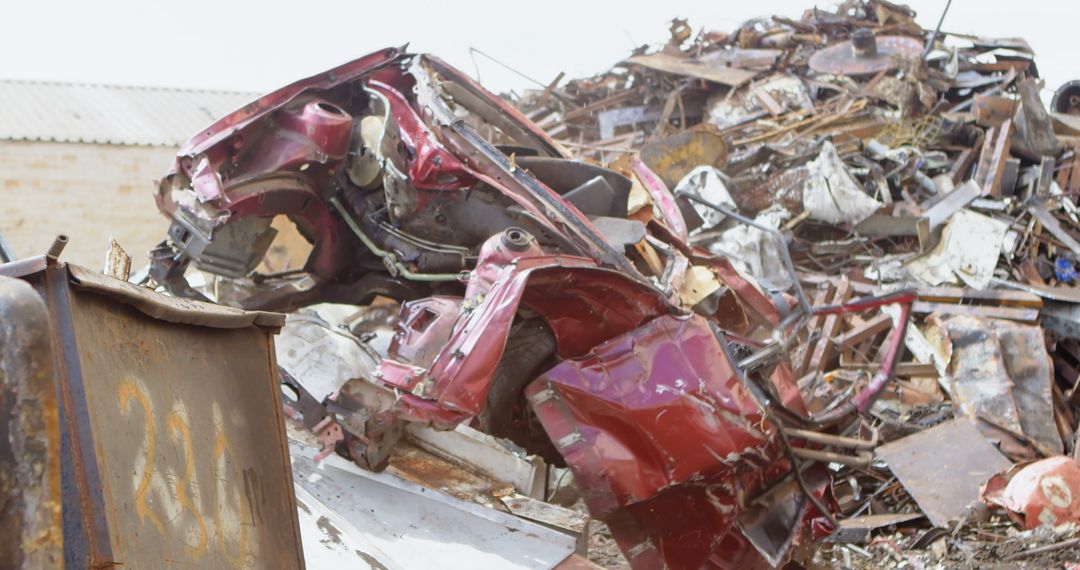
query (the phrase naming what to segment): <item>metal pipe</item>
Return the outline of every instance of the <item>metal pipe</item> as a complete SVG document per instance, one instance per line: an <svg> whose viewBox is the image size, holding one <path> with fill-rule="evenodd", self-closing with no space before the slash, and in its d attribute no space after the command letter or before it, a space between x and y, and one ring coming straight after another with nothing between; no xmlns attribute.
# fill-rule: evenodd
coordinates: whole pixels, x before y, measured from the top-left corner
<svg viewBox="0 0 1080 570"><path fill-rule="evenodd" d="M55 259L59 257L68 243L69 239L65 234L58 234L46 254L47 256Z"/></svg>
<svg viewBox="0 0 1080 570"><path fill-rule="evenodd" d="M779 421L772 417L767 408L765 408L767 417L777 426L777 433L792 466L792 471L798 485L803 493L811 503L829 522L834 527L838 527L838 522L835 516L829 508L815 495L806 482L802 474L802 466L799 464L797 450L792 446Z"/></svg>
<svg viewBox="0 0 1080 570"><path fill-rule="evenodd" d="M876 436L874 440L868 440L839 436L812 431L788 428L784 428L784 431L791 437L825 445L836 447L849 448L861 450L871 450L877 446Z"/></svg>
<svg viewBox="0 0 1080 570"><path fill-rule="evenodd" d="M444 274L422 273L413 272L398 260L393 254L382 249L362 230L359 224L345 208L337 197L331 197L330 201L352 231L373 254L388 262L397 270L399 274L407 279L415 281L437 282L446 281L460 281L460 274Z"/></svg>
<svg viewBox="0 0 1080 570"><path fill-rule="evenodd" d="M937 24L937 25L928 42L921 57L925 59L932 50L941 29L941 27L948 11L951 6L952 0L947 0L946 6L941 15Z"/></svg>
<svg viewBox="0 0 1080 570"><path fill-rule="evenodd" d="M851 467L866 468L870 466L872 462L872 453L865 451L861 452L856 456L845 455L832 452L799 448L793 448L792 451L795 456L804 459L846 465Z"/></svg>

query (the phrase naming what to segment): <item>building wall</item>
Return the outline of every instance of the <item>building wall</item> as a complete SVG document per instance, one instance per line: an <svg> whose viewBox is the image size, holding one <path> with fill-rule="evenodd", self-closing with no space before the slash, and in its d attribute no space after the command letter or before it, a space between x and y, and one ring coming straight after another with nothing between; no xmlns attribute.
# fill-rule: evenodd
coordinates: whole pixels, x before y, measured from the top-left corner
<svg viewBox="0 0 1080 570"><path fill-rule="evenodd" d="M156 183L172 162L176 149L167 147L131 146L43 142L0 141L0 231L19 257L43 254L58 233L68 234L70 241L61 258L94 269L101 269L110 236L114 237L132 257L132 271L143 268L147 262L147 251L166 236L167 220L158 212L153 199Z"/></svg>

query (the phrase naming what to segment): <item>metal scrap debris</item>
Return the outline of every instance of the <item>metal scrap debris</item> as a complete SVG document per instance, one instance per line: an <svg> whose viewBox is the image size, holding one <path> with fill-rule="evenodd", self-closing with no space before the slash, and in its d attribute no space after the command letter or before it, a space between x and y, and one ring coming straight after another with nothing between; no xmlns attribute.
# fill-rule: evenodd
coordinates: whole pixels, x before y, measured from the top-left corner
<svg viewBox="0 0 1080 570"><path fill-rule="evenodd" d="M157 205L170 225L126 295L174 295L173 304L142 302L175 318L235 321L244 309L288 312L275 348L297 489L306 541L327 560L359 559L371 567L446 564L532 567L583 564L571 555L589 543L590 520L602 523L632 568L728 568L828 564L968 561L1016 543L1008 559L1054 555L1076 535L1058 523L1074 522L1080 403L1080 121L1080 90L1067 83L1044 108L1034 54L1021 38L987 39L920 27L911 9L883 0L847 0L834 9L754 19L727 33L675 21L663 47L639 47L610 70L583 79L559 76L539 90L496 98L463 72L430 55L385 49L272 92L197 134L180 150L158 187ZM126 281L128 259L115 243L106 271ZM278 392L252 388L251 401L277 403ZM193 400L191 426L214 426ZM0 266L0 273L25 274L26 260ZM209 311L189 298L237 308ZM80 287L102 278L73 272ZM400 536L431 542L428 552ZM58 249L40 263L56 268ZM971 510L986 483L986 503Z"/></svg>

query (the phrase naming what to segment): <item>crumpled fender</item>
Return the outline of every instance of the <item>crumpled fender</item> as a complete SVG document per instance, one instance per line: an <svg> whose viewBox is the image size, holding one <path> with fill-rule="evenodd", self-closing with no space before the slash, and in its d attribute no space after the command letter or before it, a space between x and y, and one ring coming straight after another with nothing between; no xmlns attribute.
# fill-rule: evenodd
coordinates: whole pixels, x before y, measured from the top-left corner
<svg viewBox="0 0 1080 570"><path fill-rule="evenodd" d="M601 344L582 357L561 362L529 385L525 391L536 415L573 472L591 514L607 523L633 568L739 568L768 567L735 525L747 497L790 470L772 424L768 423L706 321L700 316L665 315Z"/></svg>
<svg viewBox="0 0 1080 570"><path fill-rule="evenodd" d="M559 355L565 357L583 354L597 344L673 310L661 294L643 283L622 273L597 267L595 261L585 258L544 252L533 242L524 250L516 251L506 244L503 233L492 237L483 246L477 267L472 273L457 321L429 368L414 366L410 363L385 358L378 372L380 382L426 400L438 401L442 407L472 415L482 413L488 390L519 307L523 305L546 319L555 336ZM413 338L434 344L432 338L401 334L399 338ZM416 347L406 347L402 352L417 353Z"/></svg>

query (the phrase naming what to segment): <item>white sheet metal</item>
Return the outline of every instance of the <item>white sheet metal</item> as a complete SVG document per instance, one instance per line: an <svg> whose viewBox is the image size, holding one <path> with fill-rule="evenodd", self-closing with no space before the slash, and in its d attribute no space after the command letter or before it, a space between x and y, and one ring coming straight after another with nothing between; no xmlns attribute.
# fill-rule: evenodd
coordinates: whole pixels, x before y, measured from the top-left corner
<svg viewBox="0 0 1080 570"><path fill-rule="evenodd" d="M353 568L437 568L441 570L524 569L552 568L574 552L573 537L517 517L433 491L386 473L369 473L339 457L333 455L317 465L313 459L316 449L296 442L289 442L297 494L307 567L311 570Z"/></svg>

